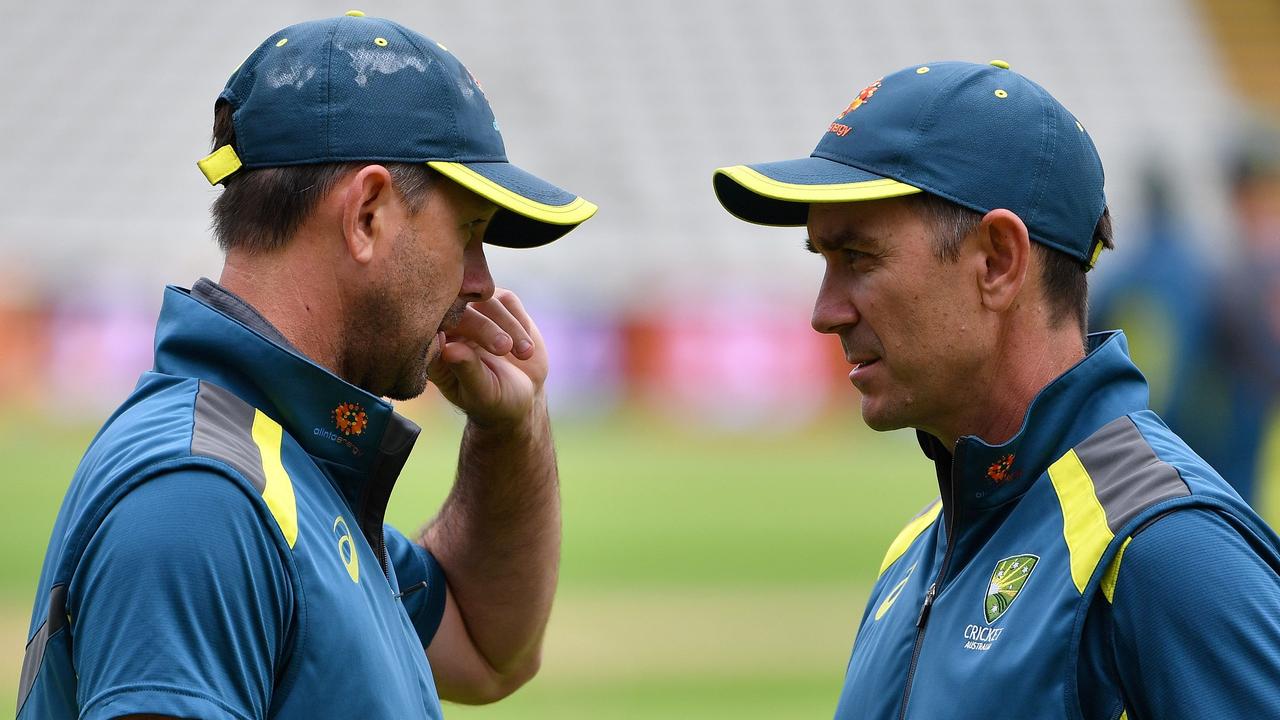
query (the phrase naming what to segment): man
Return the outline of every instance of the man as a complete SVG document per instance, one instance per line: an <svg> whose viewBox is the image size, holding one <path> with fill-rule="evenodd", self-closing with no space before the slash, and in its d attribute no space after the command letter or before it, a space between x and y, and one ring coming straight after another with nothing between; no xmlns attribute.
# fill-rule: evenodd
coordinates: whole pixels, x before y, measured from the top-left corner
<svg viewBox="0 0 1280 720"><path fill-rule="evenodd" d="M1238 496L1146 407L1147 389L1118 332L1085 336L1086 272L1112 242L1100 161L1085 128L1042 88L995 60L989 65L949 62L909 67L870 84L834 121L810 158L720 169L713 180L719 199L731 213L752 223L808 227L810 246L827 265L811 321L816 330L840 336L866 423L877 430L916 427L923 450L935 463L942 497L906 526L887 551L855 641L836 715L840 718L1272 718L1280 704L1280 541Z"/></svg>
<svg viewBox="0 0 1280 720"><path fill-rule="evenodd" d="M556 467L543 390L549 360L537 328L513 293L494 289L481 242L524 248L552 241L595 213L595 206L508 164L497 123L479 85L445 47L392 22L350 11L346 16L294 25L271 36L233 74L215 105L214 152L198 164L210 182L226 184L213 208L215 233L227 256L221 280L167 290L157 329L155 366L90 444L55 524L37 595L18 700L20 718L155 716L215 718L439 718L440 698L485 703L509 694L535 674L556 580L560 537ZM455 485L439 514L416 541L382 524L386 503L419 430L381 398L407 399L421 393L429 379L468 416Z"/></svg>

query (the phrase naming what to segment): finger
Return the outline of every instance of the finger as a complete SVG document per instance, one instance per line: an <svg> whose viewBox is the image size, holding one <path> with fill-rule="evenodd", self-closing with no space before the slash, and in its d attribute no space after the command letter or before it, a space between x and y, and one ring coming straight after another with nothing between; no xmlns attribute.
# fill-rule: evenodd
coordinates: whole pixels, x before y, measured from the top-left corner
<svg viewBox="0 0 1280 720"><path fill-rule="evenodd" d="M494 320L476 307L477 303L473 303L464 310L457 324L446 332L450 342L463 340L474 343L495 355L505 355L512 351L514 344L513 337Z"/></svg>
<svg viewBox="0 0 1280 720"><path fill-rule="evenodd" d="M449 373L448 364L443 360L444 349L448 342L444 332L440 330L437 334L434 345L435 349L428 364L428 378L434 385L441 386L448 378Z"/></svg>
<svg viewBox="0 0 1280 720"><path fill-rule="evenodd" d="M495 377L482 360L479 349L465 342L452 342L445 345L440 356L442 360L461 386L483 397L493 393Z"/></svg>
<svg viewBox="0 0 1280 720"><path fill-rule="evenodd" d="M479 313L489 319L511 338L511 350L520 360L528 360L531 354L535 341L523 323L512 314L507 305L500 301L500 297L513 294L508 291L498 291L488 300L481 302L474 302L470 305Z"/></svg>
<svg viewBox="0 0 1280 720"><path fill-rule="evenodd" d="M542 345L543 341L540 332L535 323L524 307L518 296L513 292L505 290L496 291L494 298L498 300L519 324L527 334L532 343L529 348L527 354L522 355L518 351L519 345L517 341L517 356L523 359L528 359L532 354L533 347Z"/></svg>
<svg viewBox="0 0 1280 720"><path fill-rule="evenodd" d="M483 302L472 304L477 310L491 319L503 329L513 340L512 352L520 359L526 359L531 356L535 341L525 323L513 313L507 299L515 297L514 293L504 289L498 289L493 297ZM518 308L518 298L515 304Z"/></svg>

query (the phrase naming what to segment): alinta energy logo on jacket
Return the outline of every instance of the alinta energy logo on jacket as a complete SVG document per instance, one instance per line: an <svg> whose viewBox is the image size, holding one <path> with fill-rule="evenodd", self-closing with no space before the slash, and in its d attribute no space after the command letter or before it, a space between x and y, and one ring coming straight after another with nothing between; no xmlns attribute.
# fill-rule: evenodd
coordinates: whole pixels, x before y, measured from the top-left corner
<svg viewBox="0 0 1280 720"><path fill-rule="evenodd" d="M999 459L988 468L987 474L988 478L997 483L1002 483L1017 477L1012 468L1015 458L1015 454L1007 454Z"/></svg>
<svg viewBox="0 0 1280 720"><path fill-rule="evenodd" d="M356 456L360 456L362 451L349 437L357 437L363 434L369 422L368 416L362 406L354 402L341 402L331 413L333 426L338 432L326 428L318 427L313 428L313 435L324 438L348 448Z"/></svg>
<svg viewBox="0 0 1280 720"><path fill-rule="evenodd" d="M346 436L363 434L368 422L368 416L359 404L351 402L343 402L333 412L335 426Z"/></svg>

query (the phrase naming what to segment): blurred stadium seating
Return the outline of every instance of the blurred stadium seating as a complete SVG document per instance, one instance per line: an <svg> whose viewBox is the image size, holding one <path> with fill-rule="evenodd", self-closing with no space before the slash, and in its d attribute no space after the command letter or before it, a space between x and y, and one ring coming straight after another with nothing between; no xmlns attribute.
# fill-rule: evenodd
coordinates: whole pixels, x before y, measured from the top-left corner
<svg viewBox="0 0 1280 720"><path fill-rule="evenodd" d="M1004 59L1057 94L1089 127L1107 163L1109 196L1121 227L1119 253L1123 253L1140 163L1155 152L1172 171L1174 198L1195 209L1188 221L1205 230L1222 226L1226 210L1217 159L1238 107L1196 6L1184 2L948 3L914 0L892 3L715 1L593 2L574 0L527 3L474 0L465 3L381 2L362 8L422 30L455 50L484 83L503 126L511 158L599 202L600 216L564 242L534 253L493 252L499 280L522 291L572 342L559 353L574 353L582 333L619 328L622 354L654 352L626 344L631 325L698 324L709 337L756 333L755 347L768 347L768 337L787 336L804 348L825 339L805 338L808 304L820 268L798 248L803 234L747 227L720 212L709 189L709 173L718 165L807 154L831 114L869 80L906 64L945 58ZM0 368L0 393L59 392L69 413L82 402L92 414L111 404L146 362L146 350L113 352L106 377L85 384L50 355L84 349L84 362L102 368L102 343L143 342L163 285L218 274L218 255L207 235L207 206L215 195L193 167L206 148L213 100L232 68L266 35L291 22L346 9L298 1L263 3L6 4L5 15L22 19L0 53L12 76L0 125L6 171L0 178L0 244L12 282L0 297L6 315L50 319L37 327L6 323L4 339L42 330L71 336L21 343L0 366L47 368L35 385L20 371ZM705 401L682 397L680 384L630 378L626 369L654 366L620 356L617 366L590 375L559 373L565 396L600 398L606 405L644 388L682 414ZM788 365L801 408L817 408L810 396L828 387L824 374L804 372ZM775 309L767 321L742 322L740 299ZM716 414L735 418L734 403L759 404L747 394L728 393ZM592 412L591 404L570 400L565 411ZM722 375L709 365L704 389Z"/></svg>

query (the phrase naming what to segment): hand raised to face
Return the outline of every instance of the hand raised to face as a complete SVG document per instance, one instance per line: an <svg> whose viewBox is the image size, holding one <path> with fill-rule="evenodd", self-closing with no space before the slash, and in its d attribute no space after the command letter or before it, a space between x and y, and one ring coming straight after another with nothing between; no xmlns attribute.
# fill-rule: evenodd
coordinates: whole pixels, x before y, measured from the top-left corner
<svg viewBox="0 0 1280 720"><path fill-rule="evenodd" d="M440 333L437 339L440 350L428 367L429 378L449 401L464 411L473 422L487 426L517 424L528 417L541 397L549 366L548 354L539 331L517 296L509 290L498 288L491 298L467 305L456 324Z"/></svg>

